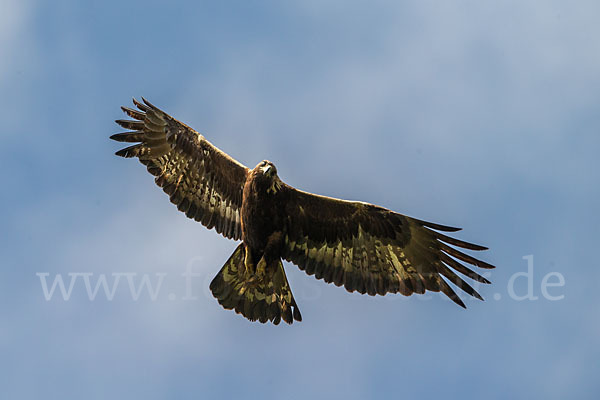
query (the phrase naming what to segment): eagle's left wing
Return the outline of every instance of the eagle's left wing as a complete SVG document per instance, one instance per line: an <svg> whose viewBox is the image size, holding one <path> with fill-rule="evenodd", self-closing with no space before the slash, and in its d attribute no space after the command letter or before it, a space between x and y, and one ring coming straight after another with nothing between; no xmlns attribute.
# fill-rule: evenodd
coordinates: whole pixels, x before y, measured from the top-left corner
<svg viewBox="0 0 600 400"><path fill-rule="evenodd" d="M116 120L119 125L132 131L112 135L111 139L121 142L132 142L136 144L118 151L116 155L124 157L137 157L147 168L150 173L156 177L155 181L170 197L171 202L189 217L198 221L210 229L214 227L216 231L228 238L241 239L241 209L243 188L249 169L238 162L206 140L201 134L167 114L142 98L143 104L133 99L138 110L122 107L123 111L134 120Z"/></svg>
<svg viewBox="0 0 600 400"><path fill-rule="evenodd" d="M371 204L348 201L307 193L285 185L287 199L283 257L315 277L345 287L349 292L356 291L373 295L399 292L404 295L423 293L427 290L437 292L441 291L462 307L466 306L445 280L449 281L470 295L483 300L477 291L455 273L458 272L481 283L489 283L489 281L457 260L486 269L494 267L448 245L471 250L483 250L487 248L449 237L436 231L454 232L458 229L414 219Z"/></svg>

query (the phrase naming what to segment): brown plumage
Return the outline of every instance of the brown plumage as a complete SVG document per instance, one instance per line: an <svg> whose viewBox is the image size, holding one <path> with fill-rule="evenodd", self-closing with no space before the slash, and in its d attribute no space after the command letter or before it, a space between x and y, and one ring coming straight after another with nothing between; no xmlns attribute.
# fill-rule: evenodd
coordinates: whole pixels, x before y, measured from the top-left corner
<svg viewBox="0 0 600 400"><path fill-rule="evenodd" d="M455 232L459 229L418 220L368 203L341 200L300 191L282 182L274 165L268 161L262 161L252 170L239 163L207 141L202 135L165 113L142 98L143 103L133 100L138 110L121 107L134 120L116 120L118 124L131 131L110 136L115 141L137 143L115 153L124 157L138 157L181 212L229 238L242 241L209 286L213 294L224 308L232 309L253 321L280 323L282 319L288 323L301 320L301 315L291 292L281 260L292 262L311 275L352 291L370 295L392 293L408 295L427 291L442 292L460 306L466 307L448 282L474 297L483 300L477 291L461 278L457 272L481 283L490 282L464 264L469 264L486 270L494 267L457 249L482 250L487 248L449 237L439 232Z"/></svg>

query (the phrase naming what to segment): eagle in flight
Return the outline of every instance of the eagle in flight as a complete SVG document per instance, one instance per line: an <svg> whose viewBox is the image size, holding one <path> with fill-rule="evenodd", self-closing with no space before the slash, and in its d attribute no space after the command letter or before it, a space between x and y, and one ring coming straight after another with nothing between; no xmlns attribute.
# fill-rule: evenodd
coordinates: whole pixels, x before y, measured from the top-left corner
<svg viewBox="0 0 600 400"><path fill-rule="evenodd" d="M298 190L281 181L274 164L264 159L251 170L213 145L200 134L142 98L143 102L132 99L137 109L120 107L132 119L115 121L122 127L131 131L111 135L111 140L136 143L115 153L118 157L137 157L176 206L189 217L231 239L242 241L210 284L211 292L225 309L232 309L252 321L279 323L281 319L290 324L302 318L286 277L282 260L291 262L310 275L354 292L383 295L387 293L400 293L406 296L427 291L442 292L462 307L466 306L448 283L451 283L473 297L483 300L479 293L456 273L485 284L491 282L464 264L486 269L495 267L457 249L483 250L487 248L450 237L440 232L455 232L460 229L415 219L372 204L326 197Z"/></svg>

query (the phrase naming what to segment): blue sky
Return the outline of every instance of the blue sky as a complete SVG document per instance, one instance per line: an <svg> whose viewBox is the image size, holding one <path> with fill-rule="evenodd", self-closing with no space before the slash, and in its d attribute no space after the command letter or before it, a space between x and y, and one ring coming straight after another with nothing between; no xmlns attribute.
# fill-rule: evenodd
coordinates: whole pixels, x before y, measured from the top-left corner
<svg viewBox="0 0 600 400"><path fill-rule="evenodd" d="M0 157L4 180L1 201L3 267L0 282L0 383L7 398L146 398L365 398L376 396L475 398L597 398L600 393L600 314L596 290L600 269L594 253L599 236L600 58L600 4L595 1L384 1L128 2L26 1L4 0L0 20L0 110L2 143ZM174 208L141 165L112 155L119 147L107 137L120 130L112 120L123 117L118 106L130 103L132 96L143 96L201 132L216 145L250 167L266 157L275 163L283 180L306 191L375 203L418 218L465 228L457 236L492 248L481 257L499 267L490 274L493 285L478 288L487 301L466 300L466 312L438 295L362 297L318 281L288 263L285 268L305 321L289 327L253 324L219 306L206 288L236 245L188 219ZM111 301L101 293L91 302L83 285L85 272L94 285L99 276L123 275ZM56 293L46 301L38 273L46 273L49 284L60 273L68 287L69 273L79 273L68 301ZM154 284L164 278L155 300L147 292L132 300L127 275L135 285L145 273ZM530 282L536 300L516 300L528 292L528 279L514 274L527 272L527 256L534 256ZM194 299L186 299L183 275L187 267L199 275L192 280ZM541 292L545 275L552 283L562 277L565 285L547 288L554 302Z"/></svg>

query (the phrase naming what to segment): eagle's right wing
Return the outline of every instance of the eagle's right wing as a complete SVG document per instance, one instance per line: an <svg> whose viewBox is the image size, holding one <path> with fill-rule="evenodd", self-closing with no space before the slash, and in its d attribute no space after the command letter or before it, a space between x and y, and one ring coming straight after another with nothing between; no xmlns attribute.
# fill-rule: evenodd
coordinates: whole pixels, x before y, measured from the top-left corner
<svg viewBox="0 0 600 400"><path fill-rule="evenodd" d="M450 237L435 231L454 232L460 229L418 220L368 203L342 200L301 191L286 185L288 201L286 205L287 220L285 231L283 258L297 265L309 274L338 286L343 285L347 290L371 294L400 293L406 295L427 291L442 292L460 306L465 307L464 303L445 280L452 283L470 295L483 300L477 291L461 278L456 271L482 284L491 282L459 261L486 269L495 267L454 248L485 251L484 247Z"/></svg>
<svg viewBox="0 0 600 400"><path fill-rule="evenodd" d="M124 157L138 157L142 164L146 165L149 172L156 177L155 181L170 197L171 202L189 217L198 221L208 228L214 228L226 237L238 240L241 236L240 212L243 188L249 169L213 145L197 132L159 109L142 98L143 103L132 100L139 110L123 107L122 110L134 120L116 120L119 125L132 131L112 135L111 139L121 142L134 142L138 144L119 150L116 155Z"/></svg>

